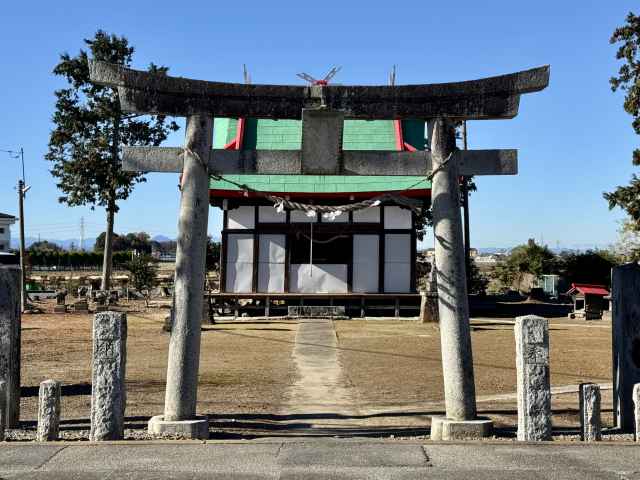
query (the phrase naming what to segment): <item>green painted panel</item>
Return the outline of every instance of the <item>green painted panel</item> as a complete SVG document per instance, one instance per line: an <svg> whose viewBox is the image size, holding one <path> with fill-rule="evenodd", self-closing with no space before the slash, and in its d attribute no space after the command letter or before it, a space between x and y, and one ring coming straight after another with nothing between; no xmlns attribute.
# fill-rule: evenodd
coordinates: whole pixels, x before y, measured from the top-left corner
<svg viewBox="0 0 640 480"><path fill-rule="evenodd" d="M399 191L409 189L430 189L432 184L423 177L415 176L331 176L309 175L226 175L229 180L246 185L255 190L272 192L339 193L382 191ZM291 120L247 119L245 125L243 148L263 150L297 150L301 148L301 120ZM376 150L391 151L395 150L395 134L393 121L389 120L366 121L362 120L345 120L343 136L343 150ZM221 148L235 138L237 123L236 119L216 118L214 125L214 137L213 148ZM424 122L417 120L403 121L403 130L404 140L420 150L425 148L424 131ZM223 180L212 179L210 181L210 189L227 190L240 190L236 185Z"/></svg>
<svg viewBox="0 0 640 480"><path fill-rule="evenodd" d="M426 145L425 134L425 122L420 120L402 120L403 140L419 150L424 150Z"/></svg>
<svg viewBox="0 0 640 480"><path fill-rule="evenodd" d="M235 139L237 126L237 119L221 118L215 118L214 121L213 148L220 149L225 148L223 147L234 139Z"/></svg>
<svg viewBox="0 0 640 480"><path fill-rule="evenodd" d="M245 185L254 190L274 192L333 193L338 192L342 193L379 191L397 191L411 189L431 189L431 182L424 177L416 176L341 176L303 175L226 175L225 178L233 182ZM211 178L209 189L237 191L241 188L228 181Z"/></svg>

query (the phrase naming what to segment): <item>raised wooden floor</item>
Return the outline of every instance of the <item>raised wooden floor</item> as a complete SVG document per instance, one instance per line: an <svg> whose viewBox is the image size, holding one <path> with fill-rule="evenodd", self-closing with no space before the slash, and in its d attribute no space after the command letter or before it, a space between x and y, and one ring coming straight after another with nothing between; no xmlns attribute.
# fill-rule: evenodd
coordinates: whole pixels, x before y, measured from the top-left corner
<svg viewBox="0 0 640 480"><path fill-rule="evenodd" d="M304 305L345 306L347 316L354 317L377 316L418 316L420 312L420 305L421 297L419 293L322 293L318 294L298 293L243 293L211 292L208 294L210 311L210 317L230 315L238 317L245 313L249 316L286 316L288 305Z"/></svg>

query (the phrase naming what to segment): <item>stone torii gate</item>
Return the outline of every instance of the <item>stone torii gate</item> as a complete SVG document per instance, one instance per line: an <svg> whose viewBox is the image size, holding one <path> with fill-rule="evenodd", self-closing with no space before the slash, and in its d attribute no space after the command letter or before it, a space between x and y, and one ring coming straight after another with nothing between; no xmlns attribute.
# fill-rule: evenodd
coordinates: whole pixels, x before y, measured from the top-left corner
<svg viewBox="0 0 640 480"><path fill-rule="evenodd" d="M182 173L182 190L179 217L175 280L175 317L170 339L164 415L151 418L149 428L152 433L175 432L195 438L208 437L208 423L205 417L196 416L196 406L209 199L208 194L209 174L425 175L432 174L432 198L446 416L432 421L432 439L447 439L491 434L491 421L477 418L459 194L459 177L475 175L517 175L517 150L456 150L454 122L465 120L510 119L517 115L520 95L543 90L549 82L549 66L484 79L453 83L395 86L353 86L331 85L292 86L220 83L156 75L94 60L90 65L91 80L95 83L117 88L122 109L130 113L182 116L187 118L184 148L142 147L123 147L123 169L131 171ZM212 150L213 116L240 118L302 119L302 150L280 151ZM427 122L432 151L342 151L342 130L344 119L423 119Z"/></svg>

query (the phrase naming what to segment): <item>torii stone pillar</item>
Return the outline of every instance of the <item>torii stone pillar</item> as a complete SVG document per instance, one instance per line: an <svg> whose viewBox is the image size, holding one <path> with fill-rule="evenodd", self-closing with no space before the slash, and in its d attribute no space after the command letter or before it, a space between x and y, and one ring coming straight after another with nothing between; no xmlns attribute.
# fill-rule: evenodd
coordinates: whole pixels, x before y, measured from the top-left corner
<svg viewBox="0 0 640 480"><path fill-rule="evenodd" d="M149 423L149 431L156 434L173 433L192 438L208 438L208 422L206 418L196 416L198 378L206 261L205 263L209 207L208 186L209 179L207 163L212 146L213 118L203 115L192 115L187 118L179 218L174 289L174 321L170 336L164 416L153 417Z"/></svg>
<svg viewBox="0 0 640 480"><path fill-rule="evenodd" d="M434 417L432 421L431 440L451 440L467 438L478 438L490 435L492 431L492 422L487 419L477 419L473 365L468 306L462 226L460 211L459 169L452 157L456 147L454 126L449 119L439 118L434 121L431 145L434 173L432 180L432 205L435 245L435 260L437 280L438 302L446 417Z"/></svg>

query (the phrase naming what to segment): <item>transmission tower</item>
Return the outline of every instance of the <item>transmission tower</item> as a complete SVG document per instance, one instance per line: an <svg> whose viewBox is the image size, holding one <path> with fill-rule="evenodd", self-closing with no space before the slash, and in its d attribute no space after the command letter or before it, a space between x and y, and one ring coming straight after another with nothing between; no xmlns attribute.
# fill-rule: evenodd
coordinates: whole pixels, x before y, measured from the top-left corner
<svg viewBox="0 0 640 480"><path fill-rule="evenodd" d="M80 221L80 251L84 251L85 228L84 216L81 216Z"/></svg>

